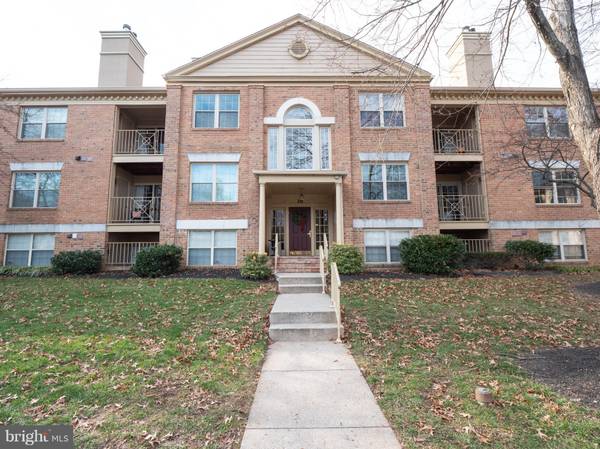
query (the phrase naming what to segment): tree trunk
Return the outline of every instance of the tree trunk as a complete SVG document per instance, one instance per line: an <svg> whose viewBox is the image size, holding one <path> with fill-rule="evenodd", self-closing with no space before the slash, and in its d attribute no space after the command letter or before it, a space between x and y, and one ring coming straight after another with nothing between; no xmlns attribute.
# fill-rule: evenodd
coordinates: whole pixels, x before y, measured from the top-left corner
<svg viewBox="0 0 600 449"><path fill-rule="evenodd" d="M575 21L573 0L550 0L550 7L552 11L549 22L538 0L526 0L526 8L539 34L558 63L561 86L565 97L570 130L573 140L579 149L583 160L590 174L590 182L594 196L593 204L600 215L600 119L593 98L584 64Z"/></svg>

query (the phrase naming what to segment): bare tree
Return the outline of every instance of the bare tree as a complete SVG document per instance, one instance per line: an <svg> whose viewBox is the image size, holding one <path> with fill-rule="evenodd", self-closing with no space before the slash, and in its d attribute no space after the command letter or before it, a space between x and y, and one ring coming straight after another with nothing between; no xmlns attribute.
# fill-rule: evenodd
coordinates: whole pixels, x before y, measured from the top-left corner
<svg viewBox="0 0 600 449"><path fill-rule="evenodd" d="M597 34L600 29L600 2L593 0L498 0L491 5L488 18L478 25L486 27L500 43L500 57L497 62L495 76L502 71L504 59L511 44L515 26L528 18L533 30L557 62L562 90L564 94L571 136L579 152L587 170L585 174L576 176L579 190L590 197L596 209L600 214L600 203L594 199L600 198L600 120L594 101L584 62L583 43L596 52L598 43ZM461 7L453 0L401 0L389 1L382 0L369 3L362 2L354 11L364 18L364 22L357 30L353 38L365 39L378 43L387 51L402 59L407 59L418 67L428 52L435 52L438 35L445 17L453 7ZM565 160L571 151L561 144L551 143L540 146L539 142L532 145L526 139L520 139L521 156L513 159L530 170L543 170L538 166L532 166L530 157L554 157L559 159L546 159L550 165L552 160ZM336 10L335 0L319 0L314 15ZM486 89L481 93L486 96Z"/></svg>

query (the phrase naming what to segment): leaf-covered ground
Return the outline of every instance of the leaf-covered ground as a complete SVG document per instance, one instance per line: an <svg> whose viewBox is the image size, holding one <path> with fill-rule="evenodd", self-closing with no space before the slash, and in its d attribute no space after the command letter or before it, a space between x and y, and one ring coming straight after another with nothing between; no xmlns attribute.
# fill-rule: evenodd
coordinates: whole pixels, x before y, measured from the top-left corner
<svg viewBox="0 0 600 449"><path fill-rule="evenodd" d="M577 293L572 287L574 283L599 280L600 274L559 275L411 280L374 280L346 282L343 288L346 326L353 352L387 416L406 448L588 449L600 448L600 410L583 406L562 396L534 380L518 367L518 356L535 348L575 346L600 346L600 298ZM488 386L494 391L495 403L488 407L478 405L474 399L475 386Z"/></svg>
<svg viewBox="0 0 600 449"><path fill-rule="evenodd" d="M135 448L152 447L187 448L229 448L238 446L255 389L258 372L267 344L265 325L268 312L275 296L273 285L233 280L166 279L161 280L69 278L9 279L0 279L0 424L55 423L74 423L77 448Z"/></svg>

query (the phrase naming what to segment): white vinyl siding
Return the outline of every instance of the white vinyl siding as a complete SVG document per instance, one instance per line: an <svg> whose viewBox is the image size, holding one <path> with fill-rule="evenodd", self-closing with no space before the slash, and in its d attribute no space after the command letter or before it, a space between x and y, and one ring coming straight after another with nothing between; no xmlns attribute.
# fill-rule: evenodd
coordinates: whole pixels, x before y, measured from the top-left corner
<svg viewBox="0 0 600 449"><path fill-rule="evenodd" d="M191 187L190 198L192 202L236 202L238 197L238 163L191 163Z"/></svg>
<svg viewBox="0 0 600 449"><path fill-rule="evenodd" d="M401 263L399 247L400 241L410 237L410 232L405 230L370 230L364 231L365 261L368 263Z"/></svg>
<svg viewBox="0 0 600 449"><path fill-rule="evenodd" d="M562 261L569 261L586 260L587 258L584 232L580 230L554 230L550 231L539 231L538 237L540 242L549 243L555 247L555 253L551 260Z"/></svg>
<svg viewBox="0 0 600 449"><path fill-rule="evenodd" d="M55 240L53 234L9 234L7 240L4 263L6 266L48 266L54 253Z"/></svg>
<svg viewBox="0 0 600 449"><path fill-rule="evenodd" d="M214 128L231 129L239 128L239 112L240 102L239 93L197 93L194 97L194 127L208 129Z"/></svg>
<svg viewBox="0 0 600 449"><path fill-rule="evenodd" d="M67 107L23 107L21 111L21 121L19 133L19 137L24 140L61 140L65 138L67 118Z"/></svg>
<svg viewBox="0 0 600 449"><path fill-rule="evenodd" d="M190 231L188 238L188 265L193 266L219 266L217 265L231 266L236 265L237 255L237 231L233 230L208 230L204 231Z"/></svg>
<svg viewBox="0 0 600 449"><path fill-rule="evenodd" d="M61 173L57 171L53 172L13 172L12 186L11 191L11 208L56 208L58 204L58 199L60 187Z"/></svg>

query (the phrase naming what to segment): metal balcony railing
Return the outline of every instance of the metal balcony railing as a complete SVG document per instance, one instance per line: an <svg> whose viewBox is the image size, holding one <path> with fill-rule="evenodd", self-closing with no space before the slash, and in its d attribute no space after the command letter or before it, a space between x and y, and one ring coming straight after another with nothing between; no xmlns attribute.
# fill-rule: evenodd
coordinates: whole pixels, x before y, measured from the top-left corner
<svg viewBox="0 0 600 449"><path fill-rule="evenodd" d="M478 134L476 129L433 129L434 153L451 154L467 154L480 153Z"/></svg>
<svg viewBox="0 0 600 449"><path fill-rule="evenodd" d="M158 242L108 242L106 247L105 260L106 265L128 266L133 264L139 251L143 249L158 245Z"/></svg>
<svg viewBox="0 0 600 449"><path fill-rule="evenodd" d="M440 221L444 222L461 221L487 221L487 207L484 195L438 195L438 210Z"/></svg>
<svg viewBox="0 0 600 449"><path fill-rule="evenodd" d="M115 148L114 153L122 155L155 155L164 153L164 129L134 129L132 130L118 130L115 143Z"/></svg>
<svg viewBox="0 0 600 449"><path fill-rule="evenodd" d="M135 224L154 223L160 223L160 215L161 197L112 197L110 201L109 216L109 223L131 223Z"/></svg>
<svg viewBox="0 0 600 449"><path fill-rule="evenodd" d="M461 239L465 247L466 252L471 254L489 252L491 249L491 239Z"/></svg>

